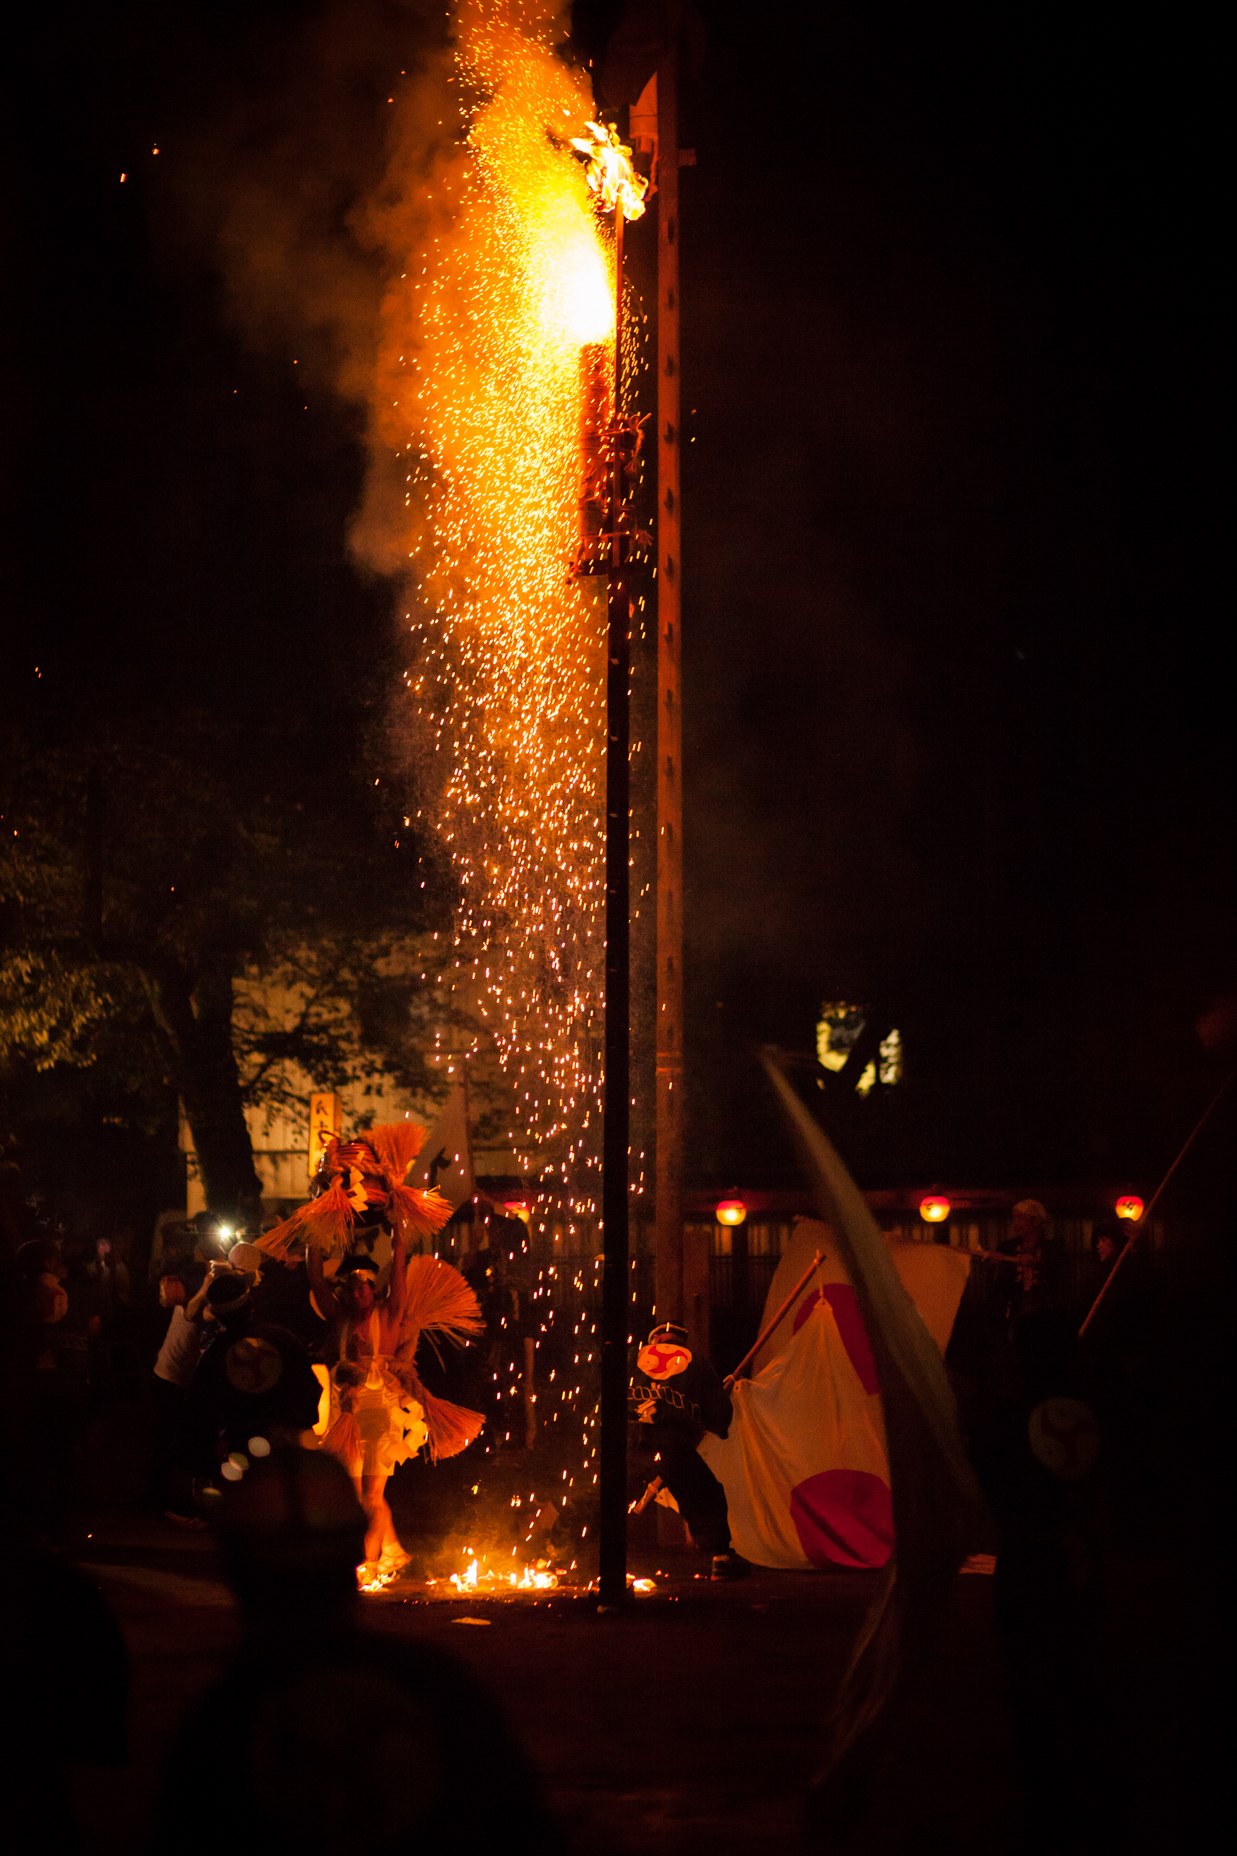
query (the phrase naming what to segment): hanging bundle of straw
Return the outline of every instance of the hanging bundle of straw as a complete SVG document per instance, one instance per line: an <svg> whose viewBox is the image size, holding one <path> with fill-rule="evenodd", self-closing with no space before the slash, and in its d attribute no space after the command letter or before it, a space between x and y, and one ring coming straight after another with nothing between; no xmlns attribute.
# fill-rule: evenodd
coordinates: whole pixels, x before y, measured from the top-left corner
<svg viewBox="0 0 1237 1856"><path fill-rule="evenodd" d="M412 1162L420 1152L426 1136L426 1129L418 1123L406 1121L392 1124L378 1124L369 1131L365 1139L373 1154L378 1167L389 1181L402 1182Z"/></svg>
<svg viewBox="0 0 1237 1856"><path fill-rule="evenodd" d="M338 1178L318 1197L301 1206L282 1223L260 1237L256 1246L263 1252L275 1258L286 1258L302 1247L316 1249L328 1255L348 1248L356 1213L350 1200Z"/></svg>
<svg viewBox="0 0 1237 1856"><path fill-rule="evenodd" d="M473 1441L484 1425L483 1415L440 1398L426 1390L416 1370L415 1355L422 1334L441 1335L459 1344L484 1331L481 1311L473 1290L453 1266L432 1257L415 1257L408 1262L405 1281L405 1300L400 1341L391 1365L408 1391L422 1404L429 1436L429 1454L434 1461L457 1454Z"/></svg>
<svg viewBox="0 0 1237 1856"><path fill-rule="evenodd" d="M425 1388L413 1364L409 1361L400 1363L398 1370L401 1382L409 1393L422 1407L428 1432L427 1446L430 1457L435 1462L460 1453L477 1437L484 1425L484 1415L433 1395Z"/></svg>
<svg viewBox="0 0 1237 1856"><path fill-rule="evenodd" d="M435 1188L425 1189L410 1187L400 1183L391 1189L388 1215L395 1231L409 1244L413 1238L433 1237L450 1218L452 1209L449 1203Z"/></svg>
<svg viewBox="0 0 1237 1856"><path fill-rule="evenodd" d="M440 1333L458 1343L481 1333L484 1325L476 1295L459 1271L451 1265L433 1257L414 1257L407 1263L405 1277L405 1297L397 1359L411 1358L421 1332Z"/></svg>

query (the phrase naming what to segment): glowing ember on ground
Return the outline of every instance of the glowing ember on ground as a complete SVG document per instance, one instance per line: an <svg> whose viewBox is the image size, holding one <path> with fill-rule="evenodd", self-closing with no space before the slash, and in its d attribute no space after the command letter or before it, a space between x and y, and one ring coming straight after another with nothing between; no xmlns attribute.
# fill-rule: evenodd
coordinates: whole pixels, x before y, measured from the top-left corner
<svg viewBox="0 0 1237 1856"><path fill-rule="evenodd" d="M448 1583L460 1593L484 1592L499 1595L512 1591L550 1590L559 1587L559 1576L543 1562L535 1566L526 1565L496 1569L490 1566L483 1567L478 1557L470 1556L464 1574L452 1574L447 1581L428 1580L427 1585L431 1587Z"/></svg>
<svg viewBox="0 0 1237 1856"><path fill-rule="evenodd" d="M426 1589L437 1597L474 1596L499 1598L518 1593L563 1590L562 1576L543 1560L534 1564L492 1563L485 1557L465 1551L465 1571L442 1578L430 1578L425 1581ZM368 1594L378 1593L393 1584L403 1569L397 1567L385 1572L374 1570L367 1579L365 1566L357 1566L358 1590ZM657 1592L658 1586L654 1579L628 1575L627 1584L629 1592L642 1596ZM594 1580L585 1590L597 1589Z"/></svg>
<svg viewBox="0 0 1237 1856"><path fill-rule="evenodd" d="M382 1590L394 1583L403 1568L393 1568L385 1572L375 1570L365 1577L366 1569L364 1564L357 1567L358 1590L363 1593L374 1593Z"/></svg>

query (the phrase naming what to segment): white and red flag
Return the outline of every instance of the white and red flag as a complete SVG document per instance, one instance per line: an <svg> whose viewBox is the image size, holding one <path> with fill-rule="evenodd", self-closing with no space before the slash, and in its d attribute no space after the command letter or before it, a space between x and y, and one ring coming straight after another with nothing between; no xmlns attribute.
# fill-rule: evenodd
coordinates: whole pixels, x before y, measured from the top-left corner
<svg viewBox="0 0 1237 1856"><path fill-rule="evenodd" d="M886 1432L876 1365L856 1293L833 1232L821 1220L801 1219L771 1284L764 1319L769 1320L820 1251L823 1258L769 1336L750 1378L739 1380L732 1389L734 1418L726 1440L706 1434L699 1450L726 1490L732 1539L739 1554L756 1564L780 1568L880 1567L888 1561L895 1537ZM916 1316L943 1353L967 1276L967 1254L937 1246L884 1240Z"/></svg>

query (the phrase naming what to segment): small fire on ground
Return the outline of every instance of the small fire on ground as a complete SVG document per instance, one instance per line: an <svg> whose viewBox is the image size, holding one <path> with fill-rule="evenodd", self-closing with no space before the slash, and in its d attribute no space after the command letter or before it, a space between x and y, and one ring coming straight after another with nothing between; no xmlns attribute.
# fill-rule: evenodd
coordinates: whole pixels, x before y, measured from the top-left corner
<svg viewBox="0 0 1237 1856"><path fill-rule="evenodd" d="M462 1595L480 1593L499 1596L512 1591L548 1590L560 1587L560 1576L544 1561L510 1570L497 1570L483 1568L478 1558L470 1556L464 1574L451 1574L447 1582ZM629 1590L639 1594L647 1594L657 1590L656 1582L650 1578L637 1578L628 1574L627 1583ZM597 1586L595 1580L585 1589L592 1590ZM426 1584L432 1587L439 1582L430 1579Z"/></svg>
<svg viewBox="0 0 1237 1856"><path fill-rule="evenodd" d="M375 1570L367 1572L366 1565L357 1566L357 1576L358 1590L362 1593L372 1593L377 1592L391 1585L399 1577L402 1567L396 1567L386 1571Z"/></svg>
<svg viewBox="0 0 1237 1856"><path fill-rule="evenodd" d="M465 1550L465 1571L440 1578L425 1579L426 1590L436 1596L449 1597L454 1595L502 1597L517 1592L548 1591L572 1586L575 1582L560 1575L545 1559L529 1564L494 1566L481 1556ZM363 1593L377 1593L393 1584L403 1570L402 1566L386 1570L361 1566L358 1570L358 1589ZM658 1590L655 1580L628 1575L628 1590L643 1595ZM596 1589L594 1582L586 1590Z"/></svg>
<svg viewBox="0 0 1237 1856"><path fill-rule="evenodd" d="M503 1570L496 1570L488 1566L484 1568L477 1557L469 1555L466 1570L461 1574L451 1574L447 1581L426 1580L429 1588L448 1583L461 1593L487 1592L497 1595L510 1591L548 1590L559 1586L559 1575L544 1561Z"/></svg>

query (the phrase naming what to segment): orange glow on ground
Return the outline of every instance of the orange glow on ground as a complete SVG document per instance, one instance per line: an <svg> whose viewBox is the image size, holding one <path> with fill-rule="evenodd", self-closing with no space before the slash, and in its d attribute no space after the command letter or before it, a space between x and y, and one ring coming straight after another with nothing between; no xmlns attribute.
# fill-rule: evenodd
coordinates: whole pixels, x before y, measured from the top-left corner
<svg viewBox="0 0 1237 1856"><path fill-rule="evenodd" d="M493 1561L487 1554L464 1551L465 1566L462 1573L454 1573L445 1579L430 1579L426 1581L427 1588L447 1597L453 1594L503 1596L513 1592L555 1590L559 1585L559 1575L544 1560L533 1565Z"/></svg>

